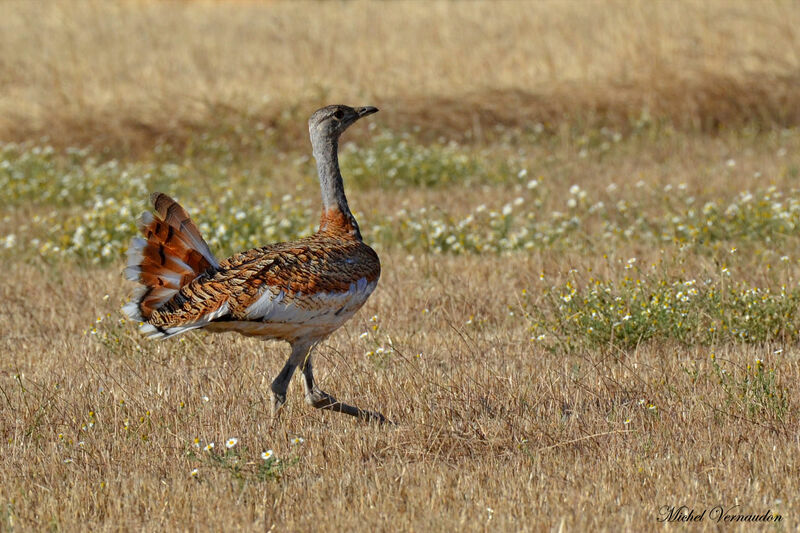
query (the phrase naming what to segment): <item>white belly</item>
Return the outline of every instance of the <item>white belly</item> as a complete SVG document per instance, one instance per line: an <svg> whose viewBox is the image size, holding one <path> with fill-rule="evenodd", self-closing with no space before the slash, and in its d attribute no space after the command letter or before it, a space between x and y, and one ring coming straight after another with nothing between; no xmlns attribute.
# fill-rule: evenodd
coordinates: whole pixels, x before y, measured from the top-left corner
<svg viewBox="0 0 800 533"><path fill-rule="evenodd" d="M214 331L236 331L245 335L279 339L289 339L305 337L325 337L342 325L364 304L377 285L377 280L371 283L364 278L350 285L349 291L308 294L297 293L290 296L282 290L273 293L268 287L259 298L245 310L244 320L238 321L213 322L205 328Z"/></svg>

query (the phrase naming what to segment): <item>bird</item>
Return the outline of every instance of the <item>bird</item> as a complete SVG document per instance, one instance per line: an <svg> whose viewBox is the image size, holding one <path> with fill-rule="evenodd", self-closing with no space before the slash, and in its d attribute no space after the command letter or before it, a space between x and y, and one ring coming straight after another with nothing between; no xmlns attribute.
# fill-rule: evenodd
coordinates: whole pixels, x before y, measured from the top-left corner
<svg viewBox="0 0 800 533"><path fill-rule="evenodd" d="M185 209L166 194L155 192L150 199L157 217L147 210L138 221L142 237L135 237L129 246L124 276L139 284L131 300L123 308L124 313L139 324L140 332L150 338L165 339L197 328L212 332L237 332L246 336L287 342L291 348L289 358L270 386L272 416L277 419L285 402L288 386L296 369L302 372L306 403L316 408L339 412L371 422L388 422L383 414L344 403L318 388L313 377L312 356L313 349L355 314L364 304L376 288L381 272L380 260L376 252L363 241L359 226L348 205L338 161L338 138L355 122L378 111L374 106L352 108L345 105L329 105L314 112L307 122L321 190L322 206L319 229L312 235L289 242L276 243L240 252L219 262Z"/></svg>

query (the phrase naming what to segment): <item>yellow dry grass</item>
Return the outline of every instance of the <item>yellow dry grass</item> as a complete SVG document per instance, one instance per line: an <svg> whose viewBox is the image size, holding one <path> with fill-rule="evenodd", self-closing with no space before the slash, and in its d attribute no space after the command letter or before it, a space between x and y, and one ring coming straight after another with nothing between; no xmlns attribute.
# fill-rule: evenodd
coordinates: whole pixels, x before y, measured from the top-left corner
<svg viewBox="0 0 800 533"><path fill-rule="evenodd" d="M118 305L129 295L116 269L87 271L64 266L56 273L43 265L8 264L3 285L2 454L1 523L10 530L304 529L324 523L331 530L429 530L654 529L660 506L685 504L698 509L741 504L737 512L781 513L789 528L796 526L798 480L796 395L785 425L749 418L730 406L713 376L708 349L653 344L627 353L586 352L554 356L528 341L524 320L510 315L507 306L541 269L562 273L575 266L596 265L600 262L538 253L505 259L422 257L411 267L403 255L383 254L385 273L379 290L363 311L319 350L317 367L321 386L356 404L381 409L398 424L394 427L370 427L340 415L317 412L303 404L299 383L292 386L283 419L273 427L268 416L267 387L286 357L286 346L239 338L190 334L185 342L143 343L131 326L116 326ZM238 437L245 477L241 480L212 461L188 458L194 438L215 442L218 452L227 438ZM391 335L396 350L383 365L364 355L369 346L358 335L370 329L375 314L381 337ZM742 368L770 350L731 345L717 350L718 359ZM267 448L288 464L279 480L258 481L252 475ZM781 381L790 387L800 379L800 365L793 350L781 366ZM111 333L110 348L97 341L102 332ZM685 369L699 369L696 382ZM476 313L478 326L465 324ZM297 435L306 442L291 445Z"/></svg>
<svg viewBox="0 0 800 533"><path fill-rule="evenodd" d="M300 383L294 382L281 420L270 421L267 388L287 356L286 345L196 332L160 343L144 341L118 311L133 289L121 277L123 257L102 268L38 257L22 236L14 247L0 249L0 531L233 530L430 531L655 530L661 506L685 505L706 513L701 530L737 528L711 519L713 505L734 513L782 514L785 531L800 524L800 436L798 343L690 345L662 339L624 350L613 346L552 353L532 337L531 319L520 314L522 295L543 306L541 271L548 285L567 281L572 270L622 277L626 259L637 256L640 266L677 251L675 244L632 239L598 253L602 239L592 246L459 256L388 247L381 251L384 276L365 308L320 347L315 365L320 386L342 400L384 412L397 425L380 428L305 406ZM552 189L543 210L565 210L571 183L612 205L621 197L633 202L647 191L685 183L697 206L769 185L793 199L800 162L800 134L777 126L797 124L800 11L795 3L689 2L498 3L4 2L0 27L0 138L36 143L45 134L56 147L88 143L98 147L152 147L152 142L252 135L259 120L291 139L270 139L269 156L246 151L148 153L143 156L197 169L195 200L211 189L201 170L238 157L237 174L252 166L253 190L317 196L299 161L307 154L303 120L317 103L338 101L378 105L380 126L431 128L437 134L477 139L498 158L520 157L531 174ZM427 207L462 216L481 203L498 207L522 193L520 181L471 186L348 189L351 204L363 217ZM688 249L681 279L701 277L727 263L747 285L768 285L765 262L779 263L792 288L800 276L800 241L790 234L780 243L750 241L741 253ZM742 381L758 358L777 371L775 388L788 394L785 414L725 389L715 363ZM74 213L84 204L31 203L0 206L0 237L23 231L34 215ZM604 151L583 152L599 125L639 128ZM283 465L264 470L260 452L272 449ZM532 142L525 130L537 121L547 123L544 135ZM357 126L348 138L367 139L367 127ZM502 144L491 136L498 124L507 127ZM227 458L224 442L239 439ZM280 172L268 174L271 157Z"/></svg>
<svg viewBox="0 0 800 533"><path fill-rule="evenodd" d="M687 0L680 2L435 2L347 3L111 2L90 0L75 2L6 2L0 26L0 139L13 140L45 136L57 144L147 145L159 138L183 140L190 131L238 130L247 122L264 122L300 142L305 139L282 125L304 119L306 108L331 101L374 104L384 108L384 120L396 125L420 125L431 133L479 137L498 124L530 126L534 123L627 124L646 116L691 128L714 129L744 122L785 125L799 123L800 10L795 2L742 2Z"/></svg>

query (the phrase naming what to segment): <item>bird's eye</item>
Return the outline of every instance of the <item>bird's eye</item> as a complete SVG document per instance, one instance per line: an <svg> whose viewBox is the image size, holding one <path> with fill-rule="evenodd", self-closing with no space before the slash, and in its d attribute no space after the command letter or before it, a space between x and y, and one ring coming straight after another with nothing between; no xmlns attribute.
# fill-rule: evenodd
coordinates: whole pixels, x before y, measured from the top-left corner
<svg viewBox="0 0 800 533"><path fill-rule="evenodd" d="M343 118L344 114L342 110L337 110L332 116L338 120L340 120Z"/></svg>

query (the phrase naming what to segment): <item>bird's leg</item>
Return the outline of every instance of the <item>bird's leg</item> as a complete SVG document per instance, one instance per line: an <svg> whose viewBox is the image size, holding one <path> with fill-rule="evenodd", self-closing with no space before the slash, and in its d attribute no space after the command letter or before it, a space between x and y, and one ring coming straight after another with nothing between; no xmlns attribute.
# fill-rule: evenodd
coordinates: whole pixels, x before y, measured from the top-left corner
<svg viewBox="0 0 800 533"><path fill-rule="evenodd" d="M292 344L292 351L284 367L272 383L271 388L272 411L273 417L277 419L280 409L286 401L286 395L289 384L296 368L304 364L313 346L307 342L301 342L297 341Z"/></svg>
<svg viewBox="0 0 800 533"><path fill-rule="evenodd" d="M303 369L305 393L305 399L308 404L319 409L325 409L346 414L368 421L373 421L381 423L387 422L391 423L381 413L359 409L359 408L336 400L333 396L319 389L314 383L313 373L310 354L304 362Z"/></svg>
<svg viewBox="0 0 800 533"><path fill-rule="evenodd" d="M273 418L277 418L280 409L286 401L286 394L289 384L297 365L291 356L279 374L271 384L271 396L272 414Z"/></svg>

